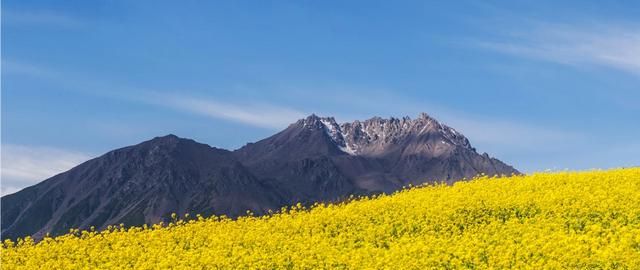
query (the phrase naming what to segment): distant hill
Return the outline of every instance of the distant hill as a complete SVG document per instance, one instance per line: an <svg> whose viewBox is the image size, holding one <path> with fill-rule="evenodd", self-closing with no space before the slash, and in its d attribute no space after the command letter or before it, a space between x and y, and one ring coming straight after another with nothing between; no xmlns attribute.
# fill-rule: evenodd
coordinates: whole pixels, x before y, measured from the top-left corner
<svg viewBox="0 0 640 270"><path fill-rule="evenodd" d="M37 184L1 198L2 239L31 235L39 239L47 233L58 235L66 232L71 228L88 228L92 226L102 229L111 224L140 225L168 220L171 213L199 213L205 215L226 215L232 217L243 215L248 211L259 214L298 202L306 203L336 201L353 194L360 195L395 191L406 185L442 181L450 183L482 173L493 175L519 173L514 168L484 154L478 154L462 134L424 114L417 118L385 119L375 117L365 121L339 124L331 117L320 117L313 115L298 121L279 133L255 143L250 143L235 151L223 150L172 135L156 138L136 145L114 150Z"/></svg>

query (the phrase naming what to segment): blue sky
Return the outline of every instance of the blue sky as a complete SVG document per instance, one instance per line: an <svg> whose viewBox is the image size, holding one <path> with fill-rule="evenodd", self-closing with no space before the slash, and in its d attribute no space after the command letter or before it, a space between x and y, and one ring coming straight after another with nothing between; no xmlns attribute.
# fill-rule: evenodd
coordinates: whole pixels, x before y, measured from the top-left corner
<svg viewBox="0 0 640 270"><path fill-rule="evenodd" d="M6 0L2 2L2 193L6 194L35 183L109 150L171 133L230 150L268 136L310 113L333 116L342 121L381 116L413 116L424 111L465 134L479 151L487 152L525 172L548 170L603 168L640 165L640 3L633 1L471 1L82 1Z"/></svg>

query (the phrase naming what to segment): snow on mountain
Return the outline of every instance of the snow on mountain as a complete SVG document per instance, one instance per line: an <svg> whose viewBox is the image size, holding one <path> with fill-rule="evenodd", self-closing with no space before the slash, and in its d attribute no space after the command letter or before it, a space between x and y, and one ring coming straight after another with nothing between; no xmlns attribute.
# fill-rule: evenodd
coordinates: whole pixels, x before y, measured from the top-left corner
<svg viewBox="0 0 640 270"><path fill-rule="evenodd" d="M304 120L304 127L321 128L330 136L333 141L342 151L351 155L356 155L365 154L390 143L397 143L410 137L416 137L434 135L438 135L442 136L441 143L447 145L458 146L470 149L474 149L470 146L468 139L454 129L439 122L425 113L421 113L415 120L409 117L384 119L379 117L375 117L364 121L357 121L338 124L334 117L319 117L314 114Z"/></svg>

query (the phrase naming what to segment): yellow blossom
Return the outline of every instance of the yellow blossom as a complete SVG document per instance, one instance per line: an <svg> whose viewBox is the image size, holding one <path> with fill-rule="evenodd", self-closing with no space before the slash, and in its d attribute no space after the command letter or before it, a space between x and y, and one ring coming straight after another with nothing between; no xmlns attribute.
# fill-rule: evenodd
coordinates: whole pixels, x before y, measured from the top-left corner
<svg viewBox="0 0 640 270"><path fill-rule="evenodd" d="M298 204L265 217L249 216L233 220L223 216L205 218L199 215L187 222L180 220L173 213L171 225L159 224L128 229L113 227L101 232L70 230L69 234L36 242L29 237L15 240L3 240L1 262L2 269L524 269L637 269L640 265L640 168L601 171L544 173L499 178L481 177L449 186L442 184L414 187L388 195L378 195L367 198L353 197L340 204L314 204L310 210Z"/></svg>

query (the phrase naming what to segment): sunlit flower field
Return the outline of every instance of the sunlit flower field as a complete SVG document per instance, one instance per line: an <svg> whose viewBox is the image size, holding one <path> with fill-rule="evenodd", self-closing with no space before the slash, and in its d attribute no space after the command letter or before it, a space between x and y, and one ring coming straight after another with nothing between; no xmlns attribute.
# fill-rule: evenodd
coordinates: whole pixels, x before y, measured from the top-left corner
<svg viewBox="0 0 640 270"><path fill-rule="evenodd" d="M31 239L4 242L1 257L2 269L432 269L484 269L488 268L543 269L569 268L574 269L640 269L640 168L603 171L543 173L502 178L481 177L472 181L456 183L452 186L436 185L410 188L392 195L353 199L349 202L335 205L318 205L306 210L299 206L265 217L245 217L234 221L224 218L183 217L169 225L127 229L117 226L102 232L73 231L66 235L34 243Z"/></svg>

